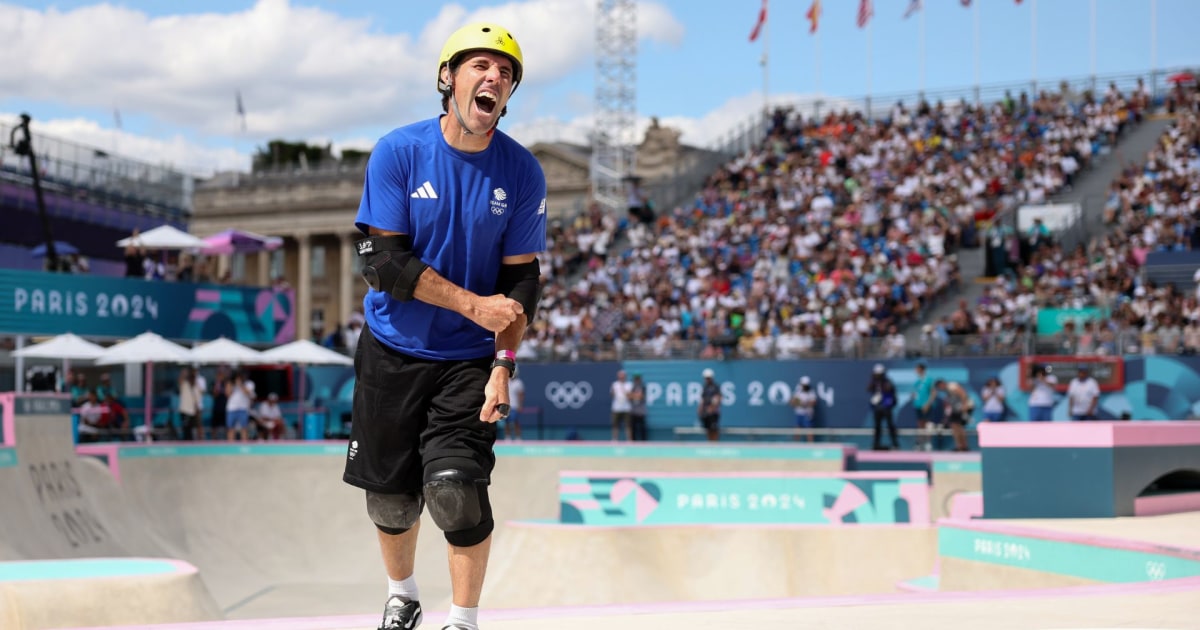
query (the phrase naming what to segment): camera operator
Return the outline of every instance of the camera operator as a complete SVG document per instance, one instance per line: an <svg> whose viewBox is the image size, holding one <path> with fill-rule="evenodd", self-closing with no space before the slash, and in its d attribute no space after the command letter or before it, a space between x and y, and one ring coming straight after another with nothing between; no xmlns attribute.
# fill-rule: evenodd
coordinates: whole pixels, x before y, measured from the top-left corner
<svg viewBox="0 0 1200 630"><path fill-rule="evenodd" d="M1030 421L1039 422L1047 422L1052 420L1056 394L1057 378L1053 375L1051 366L1043 365L1035 365L1032 371L1033 383L1028 402Z"/></svg>

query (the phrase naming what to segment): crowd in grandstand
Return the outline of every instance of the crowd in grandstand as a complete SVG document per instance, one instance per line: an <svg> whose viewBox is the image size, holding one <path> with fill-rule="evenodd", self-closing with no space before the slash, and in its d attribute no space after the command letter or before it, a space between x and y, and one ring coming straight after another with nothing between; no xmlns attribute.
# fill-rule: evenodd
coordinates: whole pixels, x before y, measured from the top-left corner
<svg viewBox="0 0 1200 630"><path fill-rule="evenodd" d="M1143 161L1127 165L1111 184L1104 210L1105 234L1070 252L1050 241L1032 249L1028 263L1018 266L1014 273L999 277L972 312L963 304L951 326L955 333L981 335L980 342L996 346L997 351L1021 342L1014 331L1035 329L1038 307L1098 307L1109 316L1080 323L1070 323L1040 350L1079 355L1134 353L1200 353L1200 302L1197 294L1184 294L1171 285L1160 286L1140 274L1149 253L1200 249L1200 109L1200 91L1179 86L1171 94L1172 123Z"/></svg>
<svg viewBox="0 0 1200 630"><path fill-rule="evenodd" d="M841 112L808 119L788 110L776 110L766 141L720 168L691 203L649 217L639 214L618 225L595 208L572 223L552 226L551 269L543 301L545 316L536 321L523 346L523 354L560 359L605 358L623 353L651 357L740 355L745 357L858 356L869 343L872 352L902 357L908 349L901 331L961 283L957 261L960 250L978 246L977 224L1018 203L1038 203L1063 190L1145 114L1149 94L1142 86L1127 96L1113 86L1095 97L1064 88L1030 98L1025 94L983 106L921 103L913 109L898 102L887 115L869 121L862 113ZM969 331L986 312L988 326L1025 319L1028 312L963 307L948 320L927 326L927 336ZM1039 262L1064 256L1040 251Z"/></svg>

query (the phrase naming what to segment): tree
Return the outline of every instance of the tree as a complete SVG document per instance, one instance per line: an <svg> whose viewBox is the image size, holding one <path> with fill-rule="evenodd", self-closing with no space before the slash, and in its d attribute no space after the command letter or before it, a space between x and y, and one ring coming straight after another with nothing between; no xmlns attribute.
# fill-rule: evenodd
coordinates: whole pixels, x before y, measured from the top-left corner
<svg viewBox="0 0 1200 630"><path fill-rule="evenodd" d="M334 162L330 143L323 146L310 145L305 142L292 142L278 139L269 141L266 147L261 147L256 150L251 167L255 172L302 167L313 168L319 167L323 162Z"/></svg>

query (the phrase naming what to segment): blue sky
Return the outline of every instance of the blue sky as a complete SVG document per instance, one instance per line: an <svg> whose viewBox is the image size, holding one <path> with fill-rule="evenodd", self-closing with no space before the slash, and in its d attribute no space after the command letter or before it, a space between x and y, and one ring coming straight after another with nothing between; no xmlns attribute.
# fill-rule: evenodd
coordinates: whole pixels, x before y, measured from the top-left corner
<svg viewBox="0 0 1200 630"><path fill-rule="evenodd" d="M579 140L588 129L593 89L592 0L463 1L456 3L367 0L154 1L120 0L104 5L79 0L51 2L0 2L0 64L25 70L0 75L0 117L29 110L42 130L196 170L239 167L255 145L276 137L325 141L364 148L389 128L437 113L433 81L436 50L446 34L465 21L483 17L502 21L517 35L527 54L527 81L515 97L503 127L524 141L555 138ZM684 140L702 145L746 118L761 104L763 40L748 42L762 0L662 0L639 3L638 110L641 117L657 116L684 132ZM876 0L869 32L855 26L858 0L825 0L818 36L808 34L808 0L772 0L767 25L769 85L773 98L784 100L818 92L837 97L860 97L868 92L868 49L872 94L914 93L920 86L919 17L902 19L910 0ZM1044 82L1089 75L1090 0L975 0L979 7L963 8L959 0L924 0L926 89L970 87L975 78L974 11L980 12L979 69L982 84L1027 81L1033 76L1032 22L1036 6L1038 79ZM1192 33L1200 20L1200 1L1157 0L1157 54L1151 52L1151 0L1096 0L1096 71L1102 75L1200 64L1200 40ZM241 90L249 114L244 135L234 111L234 92ZM120 109L123 128L116 131L113 110Z"/></svg>

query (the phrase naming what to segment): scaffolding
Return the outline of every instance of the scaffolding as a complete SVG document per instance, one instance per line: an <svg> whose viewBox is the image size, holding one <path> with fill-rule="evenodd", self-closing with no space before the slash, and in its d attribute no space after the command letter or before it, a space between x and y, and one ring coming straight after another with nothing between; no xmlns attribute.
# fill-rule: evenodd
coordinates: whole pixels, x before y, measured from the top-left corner
<svg viewBox="0 0 1200 630"><path fill-rule="evenodd" d="M592 139L591 182L594 200L603 207L615 212L625 208L628 197L627 189L635 172L636 140L636 84L637 16L635 0L597 0L596 31L595 125Z"/></svg>

